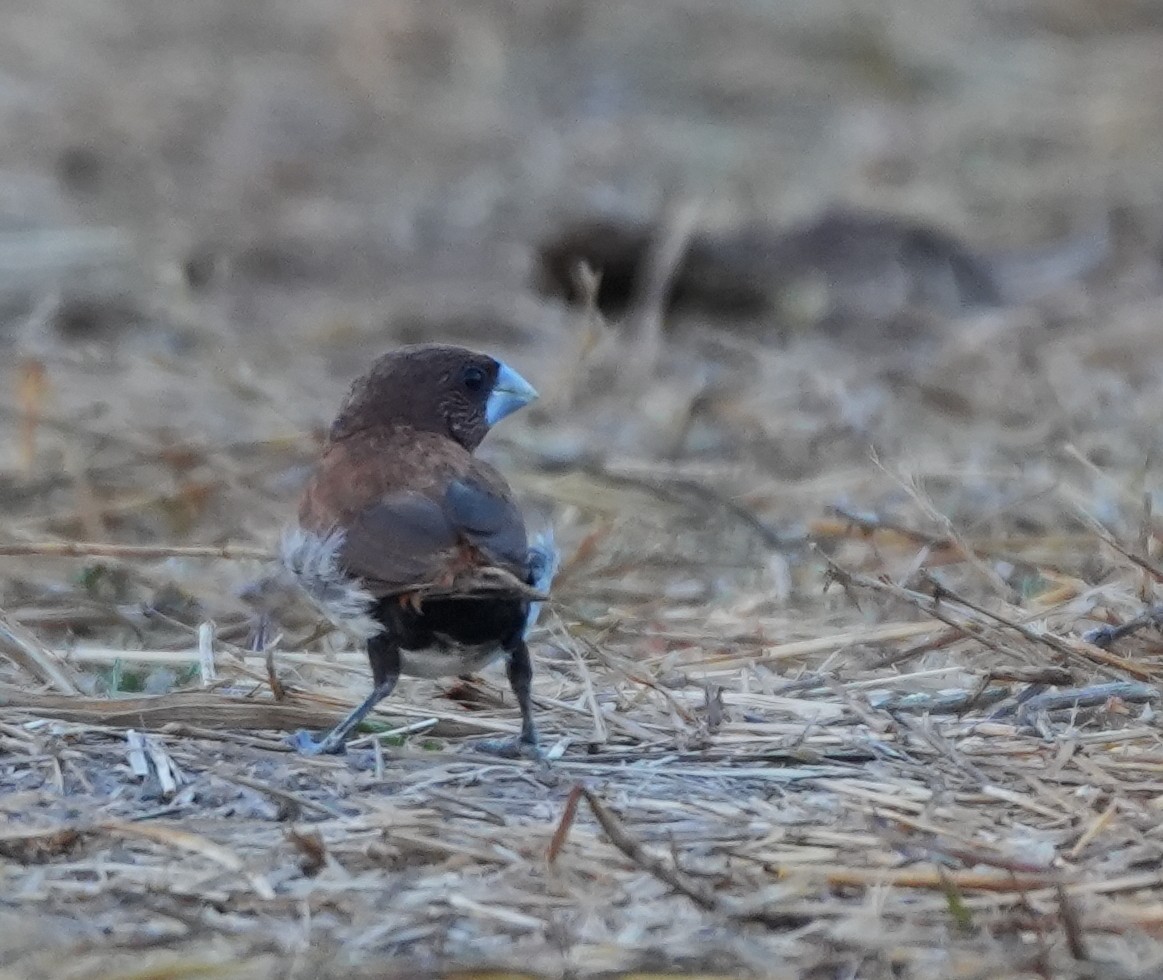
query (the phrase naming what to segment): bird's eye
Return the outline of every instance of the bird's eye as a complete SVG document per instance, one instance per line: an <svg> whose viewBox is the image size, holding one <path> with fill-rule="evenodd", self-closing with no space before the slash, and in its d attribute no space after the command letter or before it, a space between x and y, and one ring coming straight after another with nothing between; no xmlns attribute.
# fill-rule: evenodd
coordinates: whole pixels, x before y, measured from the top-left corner
<svg viewBox="0 0 1163 980"><path fill-rule="evenodd" d="M467 389L474 392L480 390L485 380L485 375L483 370L477 367L472 366L465 368L463 374L463 383Z"/></svg>

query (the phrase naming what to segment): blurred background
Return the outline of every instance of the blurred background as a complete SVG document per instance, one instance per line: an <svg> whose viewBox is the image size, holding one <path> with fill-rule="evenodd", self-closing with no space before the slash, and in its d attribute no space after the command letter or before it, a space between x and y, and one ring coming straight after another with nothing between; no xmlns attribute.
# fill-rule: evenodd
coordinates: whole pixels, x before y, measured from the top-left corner
<svg viewBox="0 0 1163 980"><path fill-rule="evenodd" d="M275 457L309 453L347 383L376 354L404 340L459 340L513 357L547 395L540 408L501 438L565 463L593 455L672 460L732 460L762 480L801 481L865 464L870 445L923 467L1026 461L1064 439L1103 464L1136 465L1157 446L1163 126L1163 7L1151 0L945 0L612 3L275 0L42 0L8 6L0 44L0 342L6 350L2 460L7 514L20 527L94 538L133 533L204 540L267 532L284 514L297 477ZM575 276L581 258L603 276L595 298Z"/></svg>
<svg viewBox="0 0 1163 980"><path fill-rule="evenodd" d="M912 511L919 485L944 515L996 533L1052 531L1080 499L1101 519L1135 527L1159 445L1163 390L1158 362L1163 271L1163 7L1152 0L801 2L450 3L439 0L195 0L46 0L9 6L0 38L0 332L6 382L0 394L0 490L8 539L273 544L346 385L380 352L405 341L465 342L511 359L545 396L485 445L574 546L600 525L629 553L690 557L671 597L694 600L720 593L724 568L768 570L771 546L795 541L832 506ZM157 587L99 564L64 583L59 561L38 576L27 561L0 588L4 604L34 604L25 621L76 636L79 624L38 608L47 601L157 599ZM211 587L229 598L241 570L186 588L182 602L213 606ZM792 567L778 556L775 591L785 603L797 594Z"/></svg>

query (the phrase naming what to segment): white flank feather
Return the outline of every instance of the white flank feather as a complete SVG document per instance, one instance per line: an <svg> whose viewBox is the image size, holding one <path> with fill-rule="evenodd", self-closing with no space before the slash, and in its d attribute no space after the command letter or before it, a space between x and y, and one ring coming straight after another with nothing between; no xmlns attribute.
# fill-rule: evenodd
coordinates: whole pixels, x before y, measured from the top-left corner
<svg viewBox="0 0 1163 980"><path fill-rule="evenodd" d="M303 599L321 616L356 642L361 643L382 631L383 627L370 613L376 601L358 580L347 575L340 561L345 532L338 529L321 535L296 527L284 531L279 550L281 566L277 573L254 583L244 591L243 598L269 610L293 600L293 595ZM547 595L560 564L560 555L555 545L553 531L549 528L533 537L528 550L532 588ZM532 602L525 623L526 634L536 623L543 603Z"/></svg>
<svg viewBox="0 0 1163 980"><path fill-rule="evenodd" d="M344 632L362 642L382 631L382 625L369 614L375 601L372 595L361 586L359 581L346 575L339 560L344 538L343 530L335 530L323 536L296 527L284 532L280 545L280 556L283 566L312 604L329 621Z"/></svg>
<svg viewBox="0 0 1163 980"><path fill-rule="evenodd" d="M532 587L542 594L548 594L560 564L560 555L555 545L554 535L552 527L548 527L534 537L529 547L529 559L531 571ZM530 606L526 621L525 629L526 633L537 623L542 603L533 601Z"/></svg>

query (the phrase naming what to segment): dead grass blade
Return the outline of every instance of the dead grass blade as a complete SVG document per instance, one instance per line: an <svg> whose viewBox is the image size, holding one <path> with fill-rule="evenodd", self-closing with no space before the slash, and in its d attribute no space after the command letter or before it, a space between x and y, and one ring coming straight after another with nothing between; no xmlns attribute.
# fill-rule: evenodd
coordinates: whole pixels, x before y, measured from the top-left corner
<svg viewBox="0 0 1163 980"><path fill-rule="evenodd" d="M131 561L162 560L172 558L272 561L277 555L269 549L250 546L229 544L216 546L146 545L115 544L99 542L41 541L37 542L0 543L0 557L30 557L104 558Z"/></svg>
<svg viewBox="0 0 1163 980"><path fill-rule="evenodd" d="M334 714L324 710L303 706L197 692L177 692L165 695L106 698L37 694L9 689L0 692L0 704L9 712L19 711L69 722L120 728L139 728L156 731L171 725L196 725L205 729L291 731L306 727L323 727L334 720Z"/></svg>
<svg viewBox="0 0 1163 980"><path fill-rule="evenodd" d="M175 849L202 856L230 871L244 874L260 899L274 900L275 894L269 883L260 876L245 872L245 864L239 855L232 850L204 836L180 829L161 825L136 822L106 821L97 826L99 831L127 839L149 840Z"/></svg>
<svg viewBox="0 0 1163 980"><path fill-rule="evenodd" d="M633 837L622 823L590 790L580 787L580 794L586 801L598 822L616 848L634 863L705 910L712 911L718 909L718 902L712 893L661 859L651 854Z"/></svg>
<svg viewBox="0 0 1163 980"><path fill-rule="evenodd" d="M27 629L14 621L4 612L0 610L0 650L13 662L33 676L65 695L79 694L80 690L71 671L56 654L45 646Z"/></svg>

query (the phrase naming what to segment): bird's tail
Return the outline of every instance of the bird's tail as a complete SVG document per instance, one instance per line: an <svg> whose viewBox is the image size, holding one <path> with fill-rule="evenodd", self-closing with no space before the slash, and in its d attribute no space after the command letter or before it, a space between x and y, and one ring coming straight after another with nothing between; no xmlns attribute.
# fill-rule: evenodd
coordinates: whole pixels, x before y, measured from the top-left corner
<svg viewBox="0 0 1163 980"><path fill-rule="evenodd" d="M548 594L560 565L560 555L556 547L552 527L548 527L535 536L529 546L530 585L542 594ZM526 633L536 624L542 604L541 602L531 602L525 626Z"/></svg>
<svg viewBox="0 0 1163 980"><path fill-rule="evenodd" d="M383 627L369 614L375 600L359 583L346 575L339 560L345 536L339 529L322 536L299 528L285 531L280 543L281 568L274 580L284 588L289 586L297 593L305 596L313 607L335 626L356 640L365 640L381 631Z"/></svg>

